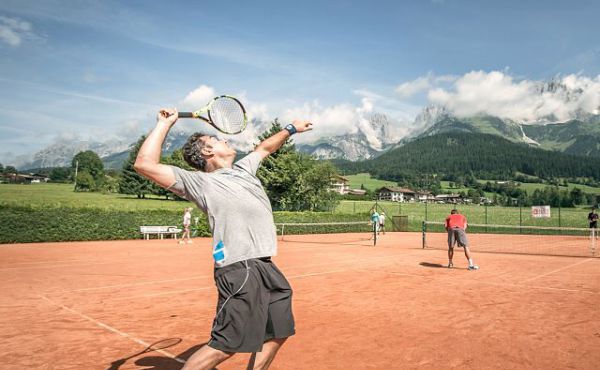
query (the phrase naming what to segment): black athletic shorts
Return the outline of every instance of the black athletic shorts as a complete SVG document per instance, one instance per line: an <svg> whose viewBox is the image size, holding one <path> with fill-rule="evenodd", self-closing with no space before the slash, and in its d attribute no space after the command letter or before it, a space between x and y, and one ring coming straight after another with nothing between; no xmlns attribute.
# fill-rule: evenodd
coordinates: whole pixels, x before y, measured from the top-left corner
<svg viewBox="0 0 600 370"><path fill-rule="evenodd" d="M590 226L588 227L593 228L598 228L597 223L597 221L592 221L591 223L590 221Z"/></svg>
<svg viewBox="0 0 600 370"><path fill-rule="evenodd" d="M287 280L281 272L269 258L261 258L238 262L215 270L214 276L219 295L217 307L217 311L208 345L213 348L226 352L260 352L265 341L276 338L286 338L295 334L295 326L292 311L292 290Z"/></svg>

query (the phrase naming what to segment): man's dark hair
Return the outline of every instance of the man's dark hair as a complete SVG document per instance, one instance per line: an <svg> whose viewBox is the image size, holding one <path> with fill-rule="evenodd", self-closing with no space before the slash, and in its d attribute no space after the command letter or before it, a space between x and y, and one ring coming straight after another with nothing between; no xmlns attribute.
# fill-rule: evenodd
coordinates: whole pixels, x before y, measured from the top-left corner
<svg viewBox="0 0 600 370"><path fill-rule="evenodd" d="M206 165L206 159L202 157L201 151L205 147L204 142L199 139L203 136L208 136L207 134L196 132L189 137L187 141L182 148L183 156L184 160L192 167L196 169L204 172Z"/></svg>
<svg viewBox="0 0 600 370"><path fill-rule="evenodd" d="M451 214L455 214L459 212L458 211L457 209L452 209L451 212Z"/></svg>

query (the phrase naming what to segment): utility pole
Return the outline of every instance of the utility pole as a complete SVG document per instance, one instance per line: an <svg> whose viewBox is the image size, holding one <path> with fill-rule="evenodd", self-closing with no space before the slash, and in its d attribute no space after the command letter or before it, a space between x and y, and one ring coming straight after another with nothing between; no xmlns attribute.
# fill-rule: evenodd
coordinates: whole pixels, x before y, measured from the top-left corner
<svg viewBox="0 0 600 370"><path fill-rule="evenodd" d="M76 191L77 183L78 166L78 160L76 160L76 165L74 179L74 191Z"/></svg>

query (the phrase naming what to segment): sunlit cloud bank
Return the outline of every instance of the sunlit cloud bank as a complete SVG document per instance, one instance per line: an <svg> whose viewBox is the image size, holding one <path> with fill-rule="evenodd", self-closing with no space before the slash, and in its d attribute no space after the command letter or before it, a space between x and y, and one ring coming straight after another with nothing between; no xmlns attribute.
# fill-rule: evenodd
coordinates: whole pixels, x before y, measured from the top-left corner
<svg viewBox="0 0 600 370"><path fill-rule="evenodd" d="M505 72L495 71L472 71L452 80L449 76L437 77L430 75L401 84L396 89L397 94L403 98L408 98L418 93L426 93L428 103L446 107L450 112L459 117L486 114L523 122L533 122L546 120L565 121L579 116L583 113L597 114L600 106L600 76L590 77L574 74L555 77L551 82L522 79L517 79Z"/></svg>

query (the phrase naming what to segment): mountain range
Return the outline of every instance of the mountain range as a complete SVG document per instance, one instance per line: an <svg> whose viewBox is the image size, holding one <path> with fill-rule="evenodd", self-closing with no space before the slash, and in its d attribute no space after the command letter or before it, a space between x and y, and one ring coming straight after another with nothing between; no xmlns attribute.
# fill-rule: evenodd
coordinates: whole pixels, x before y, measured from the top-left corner
<svg viewBox="0 0 600 370"><path fill-rule="evenodd" d="M508 119L487 115L480 115L469 117L456 117L443 107L435 106L427 106L414 120L411 131L404 137L400 137L395 128L394 122L385 115L375 113L365 118L361 124L356 124L351 133L323 138L313 143L297 145L298 150L312 155L320 159L340 159L354 161L371 159L423 137L455 132L496 135L516 143L524 143L537 148L585 156L600 157L600 115L580 114L578 118L565 122L551 122L547 120L533 123L521 123ZM101 143L85 141L66 142L52 145L34 154L32 162L17 166L21 169L70 166L73 156L82 150L93 150L101 157L107 168L121 168L133 144L118 140ZM168 135L163 148L165 152L169 153L183 145L189 134L181 131L173 131ZM267 123L260 123L266 127Z"/></svg>

